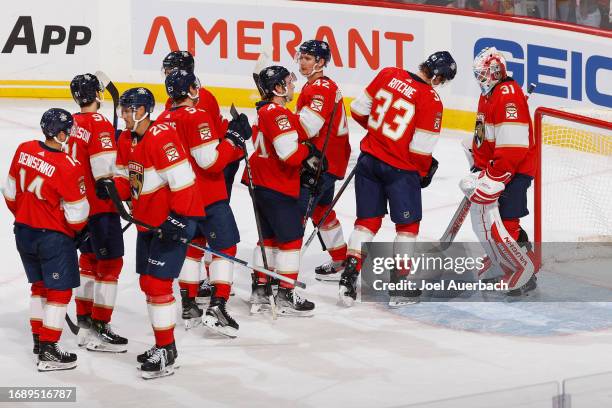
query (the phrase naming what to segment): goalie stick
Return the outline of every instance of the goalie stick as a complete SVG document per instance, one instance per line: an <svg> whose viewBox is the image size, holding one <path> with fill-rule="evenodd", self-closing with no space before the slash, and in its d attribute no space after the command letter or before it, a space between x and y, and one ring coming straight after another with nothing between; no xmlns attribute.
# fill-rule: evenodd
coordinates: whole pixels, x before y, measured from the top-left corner
<svg viewBox="0 0 612 408"><path fill-rule="evenodd" d="M298 287L305 289L306 285L302 282L263 268L251 265L250 265L245 261L218 251L206 246L198 245L186 239L181 239L179 242L197 249L207 252L235 263L237 263L253 271L260 272L268 276ZM124 207L114 184L108 183L105 187L121 218L136 225L152 231L158 232L162 231L158 227L154 227L134 218Z"/></svg>

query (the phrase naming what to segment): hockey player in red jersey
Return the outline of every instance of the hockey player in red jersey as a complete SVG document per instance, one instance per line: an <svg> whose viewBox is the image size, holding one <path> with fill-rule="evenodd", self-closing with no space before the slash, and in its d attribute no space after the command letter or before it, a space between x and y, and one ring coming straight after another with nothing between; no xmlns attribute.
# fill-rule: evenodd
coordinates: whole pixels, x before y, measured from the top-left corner
<svg viewBox="0 0 612 408"><path fill-rule="evenodd" d="M17 246L28 280L31 285L30 322L34 340L34 353L38 355L38 371L62 370L76 368L77 355L63 351L58 344L61 335L67 308L73 289L79 286L79 270L74 236L85 226L89 211L89 205L85 193L84 173L80 165L64 152L73 124L72 115L63 109L53 108L44 113L40 122L45 141L33 140L20 144L13 158L3 192L8 207L15 216L14 232Z"/></svg>
<svg viewBox="0 0 612 408"><path fill-rule="evenodd" d="M362 261L361 244L371 242L380 227L389 204L391 220L395 223L396 233L393 252L412 256L422 214L421 189L428 186L438 165L432 154L440 132L443 108L441 100L433 87L452 80L456 74L456 64L448 51L440 51L429 56L419 67L419 72L415 74L399 68L389 67L382 70L351 105L352 117L368 132L361 142L361 155L358 161L355 179L357 214L355 228L350 237L346 265L340 281L339 299L347 306L352 305L357 295L357 280ZM402 305L418 294L408 290L390 292L392 306ZM405 279L409 271L393 270L390 279L395 282Z"/></svg>
<svg viewBox="0 0 612 408"><path fill-rule="evenodd" d="M73 115L74 123L74 131L68 143L70 157L81 162L85 175L85 183L90 210L87 227L88 237L79 248L81 253L79 261L80 271L80 285L76 292L77 318L79 326L78 344L92 351L123 352L127 351L127 339L114 333L109 324L116 300L118 278L122 268L124 251L123 238L119 216L111 201L99 199L96 194L96 185L100 186L103 178L113 178L115 171L116 151L115 130L110 122L99 112L104 87L94 74L76 75L71 82L70 87L73 98L80 107L80 112Z"/></svg>
<svg viewBox="0 0 612 408"><path fill-rule="evenodd" d="M313 174L322 158L320 152L313 144L306 142L307 138L299 122L299 117L284 106L293 98L295 76L282 66L270 66L260 71L258 87L262 95L262 100L257 103L257 121L253 128L253 142L255 150L249 159L254 187L254 200L260 220L263 242L259 242L254 251L254 263L259 266L264 266L260 245L264 246L269 268L275 269L277 273L296 279L298 275L300 263L300 251L303 235L302 223L303 217L298 201L300 190L300 172L303 167ZM280 314L289 315L310 315L315 307L314 303L300 297L295 291L293 286L281 280L276 299L276 305ZM269 304L265 286L267 280L265 275L257 274L250 302L257 308L261 305ZM248 172L244 171L243 182L247 184Z"/></svg>
<svg viewBox="0 0 612 408"><path fill-rule="evenodd" d="M228 121L221 115L219 105L214 95L204 87L200 86L198 93L198 99L195 107L206 111L210 115L216 129L222 136L226 132L228 125ZM187 51L171 51L164 59L162 65L162 70L165 77L173 70L178 69L182 69L190 72L194 72L195 63L192 55ZM237 171L239 167L240 161L244 156L243 152L237 150L235 155L228 163L223 170L227 190L228 202L231 197L232 188ZM202 267L202 272L200 282L200 286L196 300L200 303L206 303L209 299L212 292L212 287L209 283L206 269ZM171 97L167 99L165 106L166 111L172 107L173 102ZM206 266L207 268L212 259L209 254L205 254Z"/></svg>
<svg viewBox="0 0 612 408"><path fill-rule="evenodd" d="M300 117L300 123L309 139L322 153L327 139L325 155L329 165L327 172L322 173L318 190L314 191L303 185L300 195L300 205L305 213L312 195L314 195L310 212L306 217L311 217L314 224L318 225L333 199L335 182L344 178L351 152L347 120L342 96L337 84L322 72L330 60L330 47L324 40L309 40L301 44L296 59L299 65L300 73L308 79L297 101L296 109ZM317 280L338 281L343 270L347 247L344 239L341 225L333 209L320 229L321 241L331 257L331 261L315 268L315 275Z"/></svg>
<svg viewBox="0 0 612 408"><path fill-rule="evenodd" d="M173 374L177 352L174 337L174 330L176 315L172 288L173 280L177 278L184 262L187 248L181 241L191 239L195 232L197 219L203 217L203 206L195 184L195 176L177 133L171 125L153 121L150 116L155 104L153 94L147 88L133 88L124 92L120 98L121 114L128 128L118 138L117 175L114 179L118 193L124 201L131 197L133 218L158 228L156 232L138 226L136 249L136 271L140 276L140 287L146 296L148 312L155 338L155 346L137 357L144 378L153 378ZM112 180L105 179L105 183L113 183Z"/></svg>
<svg viewBox="0 0 612 408"><path fill-rule="evenodd" d="M170 123L175 127L186 151L195 174L199 193L202 197L207 217L198 223L198 231L197 235L204 245L207 241L211 248L231 256L236 255L239 232L229 202L223 171L231 160L243 151L244 141L251 137L251 127L245 114L241 115L240 119L229 122L227 132L222 135L209 113L196 107L198 103L200 82L192 71L178 69L171 72L165 79L166 91L173 101L172 106L159 116L159 121ZM214 254L209 267L210 281L213 286L212 296L203 321L206 326L215 332L231 337L236 337L239 326L226 310L226 304L229 298L233 279L233 263ZM202 313L195 301L199 285L199 272L203 251L188 247L187 256L179 277L183 310L183 318L188 328L202 321Z"/></svg>
<svg viewBox="0 0 612 408"><path fill-rule="evenodd" d="M494 47L483 49L474 60L473 71L481 89L472 149L473 160L472 173L461 181L461 188L472 203L470 210L473 227L494 267L503 274L503 280L508 283L509 295L517 297L536 288L535 268L531 248L527 234L520 226L520 219L528 214L527 203L527 191L535 174L536 154L531 119L526 97L517 82L507 75L505 59Z"/></svg>

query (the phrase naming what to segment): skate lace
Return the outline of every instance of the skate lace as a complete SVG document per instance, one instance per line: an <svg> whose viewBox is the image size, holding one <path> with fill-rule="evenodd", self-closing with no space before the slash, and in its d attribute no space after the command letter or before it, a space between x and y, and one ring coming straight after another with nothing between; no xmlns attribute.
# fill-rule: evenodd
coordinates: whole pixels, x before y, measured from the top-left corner
<svg viewBox="0 0 612 408"><path fill-rule="evenodd" d="M70 353L62 349L60 345L57 343L55 343L54 348L57 353L62 357L66 357L69 356Z"/></svg>
<svg viewBox="0 0 612 408"><path fill-rule="evenodd" d="M202 289L211 288L212 286L209 281L210 280L206 279L202 281L199 287Z"/></svg>
<svg viewBox="0 0 612 408"><path fill-rule="evenodd" d="M160 363L160 369L163 369L165 367L167 359L167 350L164 348L155 348L155 349L152 354L149 358L148 361L155 364Z"/></svg>
<svg viewBox="0 0 612 408"><path fill-rule="evenodd" d="M294 290L290 292L290 296L292 297L292 300L295 305L300 305L304 303L305 299L300 296L295 290Z"/></svg>
<svg viewBox="0 0 612 408"><path fill-rule="evenodd" d="M111 325L110 324L106 324L104 330L107 334L113 336L118 337L118 336L113 330Z"/></svg>
<svg viewBox="0 0 612 408"><path fill-rule="evenodd" d="M145 351L145 355L147 358L147 359L153 355L158 348L154 344L149 350Z"/></svg>

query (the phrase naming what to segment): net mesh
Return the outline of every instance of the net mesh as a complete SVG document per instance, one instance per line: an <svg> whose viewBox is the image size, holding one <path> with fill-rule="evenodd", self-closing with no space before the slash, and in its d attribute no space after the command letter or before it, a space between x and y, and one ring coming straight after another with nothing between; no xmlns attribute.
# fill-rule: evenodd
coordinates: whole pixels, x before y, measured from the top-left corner
<svg viewBox="0 0 612 408"><path fill-rule="evenodd" d="M541 217L542 233L542 241L566 242L579 241L610 241L612 236L612 110L590 110L586 111L568 110L568 112L591 118L607 121L608 127L593 126L584 121L573 118L559 118L547 115L543 116L541 129L542 147L542 213Z"/></svg>

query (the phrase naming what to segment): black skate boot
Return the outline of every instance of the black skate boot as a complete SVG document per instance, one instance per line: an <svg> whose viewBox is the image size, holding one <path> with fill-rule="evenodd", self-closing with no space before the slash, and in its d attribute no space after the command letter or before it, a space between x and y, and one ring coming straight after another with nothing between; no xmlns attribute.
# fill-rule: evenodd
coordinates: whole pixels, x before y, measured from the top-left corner
<svg viewBox="0 0 612 408"><path fill-rule="evenodd" d="M40 351L40 344L39 335L37 334L33 334L33 354L38 355L39 355Z"/></svg>
<svg viewBox="0 0 612 408"><path fill-rule="evenodd" d="M90 315L77 315L77 322L79 329L77 336L77 344L79 347L83 347L87 345L90 339L92 333L91 328L92 330L92 320Z"/></svg>
<svg viewBox="0 0 612 408"><path fill-rule="evenodd" d="M137 362L140 363L137 367L140 371L142 364L146 362L155 352L158 348L154 345L149 349L142 353L137 356ZM174 368L176 369L180 367L179 364L178 353L176 348L175 341L165 347L172 352L174 356Z"/></svg>
<svg viewBox="0 0 612 408"><path fill-rule="evenodd" d="M348 256L345 262L345 269L341 276L339 284L339 299L340 303L348 307L352 306L357 296L357 281L359 274L357 270L358 260L355 256Z"/></svg>
<svg viewBox="0 0 612 408"><path fill-rule="evenodd" d="M315 307L314 303L307 300L308 299L301 298L294 288L287 288L279 287L276 297L276 305L279 314L285 316L295 316L308 317L313 315L313 311Z"/></svg>
<svg viewBox="0 0 612 408"><path fill-rule="evenodd" d="M209 304L213 291L213 287L210 283L208 279L206 279L201 281L199 286L197 295L195 299L197 304L200 305Z"/></svg>
<svg viewBox="0 0 612 408"><path fill-rule="evenodd" d="M175 349L174 341L172 344L161 347L155 347L146 360L141 366L141 376L145 379L152 379L172 375L174 374L174 369L175 355L173 349Z"/></svg>
<svg viewBox="0 0 612 408"><path fill-rule="evenodd" d="M394 289L388 291L390 297L388 304L390 308L396 308L408 305L419 303L419 298L422 293L420 289L408 289L408 281L397 273L397 270L393 269L390 272L390 282L395 284Z"/></svg>
<svg viewBox="0 0 612 408"><path fill-rule="evenodd" d="M185 323L185 331L198 326L202 323L201 319L203 312L198 306L196 302L195 297L190 299L187 295L187 289L181 289L180 292L181 296L182 308L182 318Z"/></svg>
<svg viewBox="0 0 612 408"><path fill-rule="evenodd" d="M340 279L340 277L345 268L345 261L336 261L332 260L315 268L315 279L321 281L327 281L338 282Z"/></svg>
<svg viewBox="0 0 612 408"><path fill-rule="evenodd" d="M237 334L239 327L238 323L230 316L226 309L226 301L224 298L212 296L210 304L203 319L204 325L216 333L233 338L237 337Z"/></svg>
<svg viewBox="0 0 612 408"><path fill-rule="evenodd" d="M73 353L70 353L63 351L57 342L48 342L40 341L40 351L38 361L38 371L50 371L74 369L77 365L77 355Z"/></svg>
<svg viewBox="0 0 612 408"><path fill-rule="evenodd" d="M128 340L125 338L116 334L112 329L110 324L102 321L93 319L92 322L92 333L89 341L87 344L87 350L92 351L104 352L121 353L127 352L127 348Z"/></svg>

